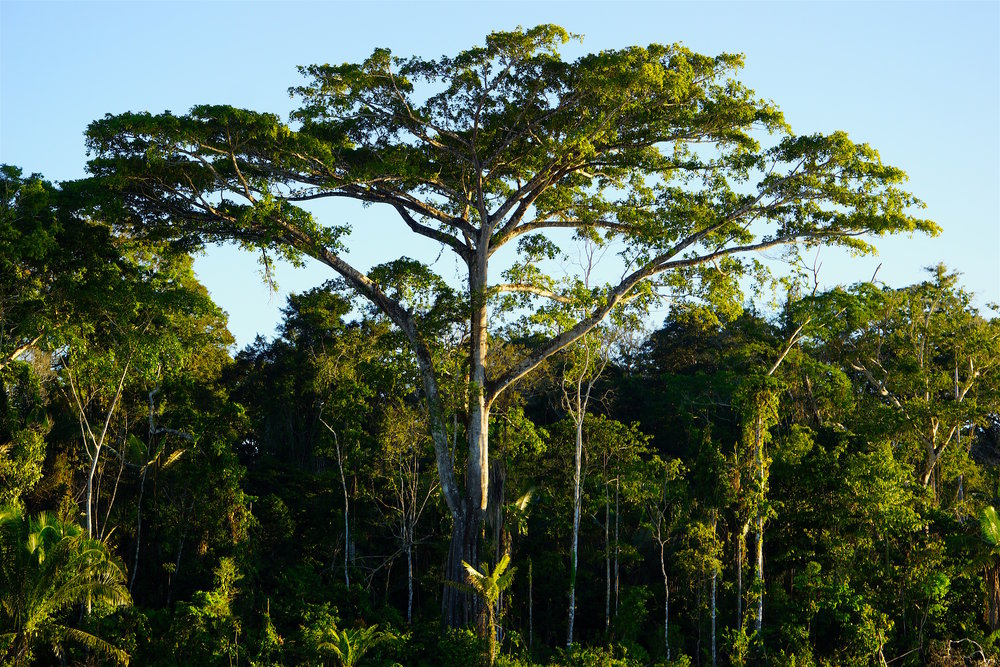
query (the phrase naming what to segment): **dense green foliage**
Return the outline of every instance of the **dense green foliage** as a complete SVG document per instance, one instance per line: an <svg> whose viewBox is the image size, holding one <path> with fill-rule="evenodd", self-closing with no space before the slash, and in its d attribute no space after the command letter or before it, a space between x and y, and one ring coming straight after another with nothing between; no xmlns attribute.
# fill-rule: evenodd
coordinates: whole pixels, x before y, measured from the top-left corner
<svg viewBox="0 0 1000 667"><path fill-rule="evenodd" d="M565 63L555 53L562 31L545 27L490 36L486 47L441 60L395 60L380 50L362 65L310 67L295 131L266 115L212 106L185 116L111 116L90 129L100 181L55 185L4 166L0 233L0 659L4 664L277 665L619 665L995 665L1000 647L1000 321L979 313L954 272L934 266L925 282L898 288L867 282L820 292L789 277L780 312L764 315L743 293L738 277L754 268L728 256L772 243L835 242L866 250L855 234L934 228L906 213L914 198L897 188L903 174L844 137L793 137L776 109L727 77L738 57L705 58L680 47L629 48ZM289 299L278 334L234 353L223 314L196 279L186 249L223 236L265 251L323 256L343 278ZM471 260L518 236L521 253L494 293L479 274L464 297L426 266L404 258L355 276L337 255L340 229L322 227L294 201L322 193L394 205L409 226ZM534 231L570 226L595 257L602 244L622 243L638 279L594 287L589 270L563 283L544 274L561 250ZM642 314L658 287L674 290L666 318L655 331L641 333ZM472 592L464 625L448 612L453 591ZM476 556L454 581L456 532ZM481 517L464 525L472 487L483 493ZM761 150L753 136L762 126L782 135L775 147ZM192 197L179 184L244 192ZM415 82L442 84L444 90L417 101ZM512 313L476 332L489 307ZM748 178L768 166L757 195L745 195ZM490 167L465 160L467 150L490 157ZM478 189L468 208L453 200ZM466 112L481 101L473 129ZM697 152L699 139L720 152Z"/></svg>

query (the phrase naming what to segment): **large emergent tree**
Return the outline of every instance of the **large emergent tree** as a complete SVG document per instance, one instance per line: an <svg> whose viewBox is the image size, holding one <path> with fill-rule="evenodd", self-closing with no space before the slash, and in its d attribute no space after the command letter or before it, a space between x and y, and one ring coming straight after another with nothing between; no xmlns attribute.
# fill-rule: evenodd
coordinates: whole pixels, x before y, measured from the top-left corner
<svg viewBox="0 0 1000 667"><path fill-rule="evenodd" d="M291 91L302 100L287 125L275 115L223 106L197 106L188 115L135 113L104 117L88 129L92 173L118 193L122 212L148 233L185 240L193 245L234 240L269 257L309 255L332 269L382 311L404 333L419 363L442 493L454 522L447 576L462 580L462 561L478 562L477 543L488 498L489 471L488 418L497 397L548 357L583 336L617 307L650 300L658 284L690 286L734 279L754 264L738 256L777 247L829 244L870 251L861 235L937 229L933 223L910 216L906 209L920 203L900 187L905 173L882 163L873 148L851 142L845 134L795 136L778 109L732 78L743 62L739 55L701 56L679 45L624 48L563 60L557 49L571 37L558 26L490 34L483 46L435 59L399 58L380 48L361 64L303 66L308 83ZM405 228L453 253L466 273L460 312L467 334L465 482L458 477L451 457L439 375L426 325L455 303L444 290L423 305L348 262L341 240L349 228L343 220L320 221L301 206L319 198L349 199L380 206ZM553 280L546 272L564 244L584 239L613 245L620 260L614 280L593 289L593 306L585 315L514 359L489 355L499 298L517 296L529 307L563 298L577 283ZM445 587L445 617L453 625L470 618L457 587ZM414 272L420 284L444 284L429 268L404 258L388 266ZM498 278L490 272L491 260L505 246L508 270ZM764 135L775 138L767 148L757 142Z"/></svg>

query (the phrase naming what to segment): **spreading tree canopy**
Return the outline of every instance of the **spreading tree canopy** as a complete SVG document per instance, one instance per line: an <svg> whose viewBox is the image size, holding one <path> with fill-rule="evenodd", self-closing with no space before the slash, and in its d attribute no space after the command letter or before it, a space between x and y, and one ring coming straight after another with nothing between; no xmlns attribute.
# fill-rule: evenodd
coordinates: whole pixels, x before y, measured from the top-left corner
<svg viewBox="0 0 1000 667"><path fill-rule="evenodd" d="M628 302L645 305L655 299L658 285L717 286L753 268L747 252L833 243L862 253L872 250L864 235L937 230L934 224L908 213L920 202L901 188L905 173L882 163L872 147L851 142L844 133L793 135L779 110L734 78L743 61L739 55L703 56L680 45L637 46L564 60L557 50L572 36L555 25L490 34L482 46L435 59L396 57L381 48L360 64L302 66L306 83L290 90L302 102L286 124L276 115L224 106L197 106L185 115L137 113L109 115L88 128L92 171L117 197L103 214L120 216L148 234L180 240L192 246L232 240L270 255L315 257L373 303L405 334L420 367L443 496L454 520L448 577L462 579L461 561L478 562L476 543L488 496L488 417L494 400L520 378ZM548 270L568 242L608 243L619 251L622 271L606 285L589 284L586 312L516 358L493 363L488 344L500 304L512 298L537 309L578 295L583 281L556 279ZM429 267L402 257L366 274L348 262L342 240L349 228L343 220L318 220L303 205L317 198L351 199L383 208L397 224L453 253L465 270L464 294L458 295ZM453 468L431 335L444 316L457 319L466 332L467 393L465 483ZM499 276L490 273L490 260L506 245L515 259ZM461 622L458 600L445 604L448 621ZM433 298L414 299L414 286L430 289Z"/></svg>

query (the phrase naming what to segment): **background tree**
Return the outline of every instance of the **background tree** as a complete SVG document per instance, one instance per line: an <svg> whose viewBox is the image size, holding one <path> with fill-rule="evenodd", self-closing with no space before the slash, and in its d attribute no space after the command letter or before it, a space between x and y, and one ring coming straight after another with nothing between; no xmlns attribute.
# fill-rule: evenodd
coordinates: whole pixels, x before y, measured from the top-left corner
<svg viewBox="0 0 1000 667"><path fill-rule="evenodd" d="M923 485L931 487L942 503L950 504L963 499L965 493L963 469L967 464L976 425L984 423L1000 402L1000 335L996 320L985 320L971 304L971 296L957 285L958 275L940 266L928 270L932 277L924 282L900 289L878 288L868 283L818 296L814 301L823 322L826 352L860 380L872 412L866 421L882 428L872 436L885 435L905 445Z"/></svg>

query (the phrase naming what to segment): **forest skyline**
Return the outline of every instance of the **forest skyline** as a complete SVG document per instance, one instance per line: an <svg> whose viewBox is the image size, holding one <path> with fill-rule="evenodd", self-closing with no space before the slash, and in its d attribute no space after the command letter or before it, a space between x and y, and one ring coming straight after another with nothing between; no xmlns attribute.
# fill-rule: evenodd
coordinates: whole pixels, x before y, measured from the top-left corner
<svg viewBox="0 0 1000 667"><path fill-rule="evenodd" d="M286 89L302 82L294 66L362 59L377 47L428 55L471 46L492 30L551 21L585 37L562 47L566 55L644 43L681 41L700 52L743 52L747 61L740 75L760 96L777 101L796 133L847 130L852 139L876 146L885 162L901 167L911 177L907 186L929 205L921 214L941 224L941 236L883 239L878 258L852 259L827 250L820 254L822 284L827 286L865 281L874 274L894 287L920 280L923 269L941 262L960 269L980 308L1000 300L1000 98L1000 40L995 3L901 3L862 5L738 3L619 3L611 16L600 3L583 3L570 18L561 2L536 6L441 3L361 6L350 4L204 4L198 9L203 21L189 21L174 3L2 3L0 160L57 181L83 177L86 158L82 137L87 124L109 112L185 110L197 103L223 103L286 114L292 107ZM259 334L273 335L286 295L315 287L325 279L323 271L309 262L304 270L277 264L278 293L269 293L255 255L225 245L195 260L199 277L227 312L239 348ZM351 207L320 208L323 218L363 221L347 245L360 266L374 266L385 254L378 247L401 231L397 223ZM403 248L423 261L434 261L434 248ZM197 48L155 47L182 36ZM379 7L392 8L396 21L378 22Z"/></svg>

